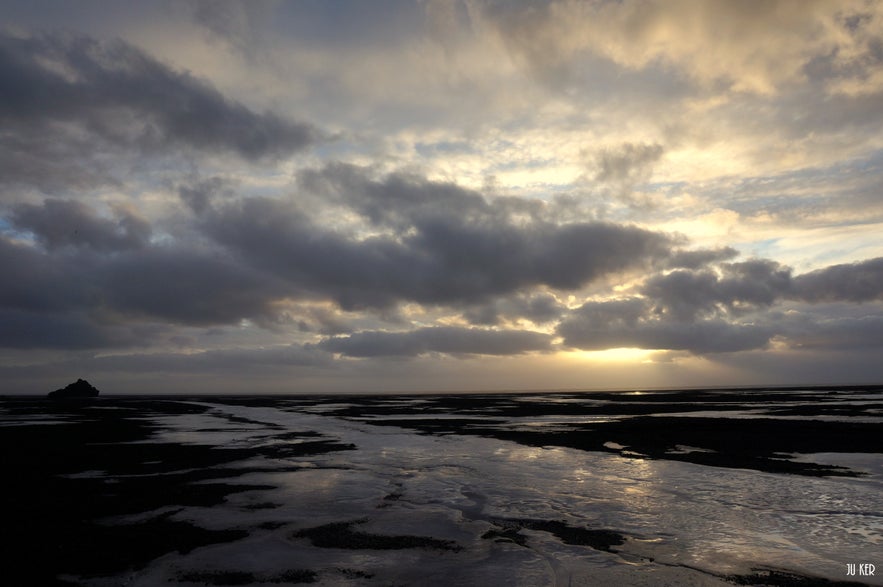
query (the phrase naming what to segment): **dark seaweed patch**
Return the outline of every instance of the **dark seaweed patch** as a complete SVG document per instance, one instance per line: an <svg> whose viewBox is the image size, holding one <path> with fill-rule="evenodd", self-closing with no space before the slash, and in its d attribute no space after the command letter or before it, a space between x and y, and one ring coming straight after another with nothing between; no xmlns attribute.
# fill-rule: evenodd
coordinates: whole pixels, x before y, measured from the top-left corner
<svg viewBox="0 0 883 587"><path fill-rule="evenodd" d="M346 578L354 579L361 578L369 579L374 577L373 573L355 569L343 568L337 568L336 570Z"/></svg>
<svg viewBox="0 0 883 587"><path fill-rule="evenodd" d="M511 542L525 547L527 543L527 537L521 533L521 527L508 527L506 528L490 530L484 533L481 537L483 539L492 539L498 542Z"/></svg>
<svg viewBox="0 0 883 587"><path fill-rule="evenodd" d="M527 537L520 532L524 529L549 532L566 544L585 546L598 550L609 552L618 552L611 547L622 545L626 539L623 534L607 529L589 529L571 526L561 521L529 519L512 520L508 519L498 519L493 521L497 528L488 531L482 535L482 539L493 539L497 541L510 541L523 546L527 546Z"/></svg>
<svg viewBox="0 0 883 587"><path fill-rule="evenodd" d="M395 536L372 534L352 529L356 525L364 523L365 519L356 521L332 523L312 528L304 529L293 533L291 538L308 538L316 547L324 548L387 550L394 550L416 548L422 548L459 551L463 548L455 542L423 536L401 535Z"/></svg>
<svg viewBox="0 0 883 587"><path fill-rule="evenodd" d="M279 584L294 584L313 583L318 579L315 571L299 569L292 569L276 574L255 574L238 571L193 571L177 573L177 580L186 582L197 583L210 586L232 586L253 584L257 582Z"/></svg>
<svg viewBox="0 0 883 587"><path fill-rule="evenodd" d="M865 583L846 581L834 581L822 578L805 576L785 571L777 570L755 569L753 573L742 575L729 575L722 577L727 581L737 585L746 585L770 587L864 587Z"/></svg>

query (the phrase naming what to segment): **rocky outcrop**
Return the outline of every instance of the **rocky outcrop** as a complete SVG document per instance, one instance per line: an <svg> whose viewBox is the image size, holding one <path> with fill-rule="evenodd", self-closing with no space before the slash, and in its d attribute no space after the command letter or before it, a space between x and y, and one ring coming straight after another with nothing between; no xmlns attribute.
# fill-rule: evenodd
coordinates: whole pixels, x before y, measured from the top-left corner
<svg viewBox="0 0 883 587"><path fill-rule="evenodd" d="M48 397L52 399L72 399L93 398L99 396L99 390L83 379L78 379L77 381L68 385L62 389L59 389L49 393Z"/></svg>

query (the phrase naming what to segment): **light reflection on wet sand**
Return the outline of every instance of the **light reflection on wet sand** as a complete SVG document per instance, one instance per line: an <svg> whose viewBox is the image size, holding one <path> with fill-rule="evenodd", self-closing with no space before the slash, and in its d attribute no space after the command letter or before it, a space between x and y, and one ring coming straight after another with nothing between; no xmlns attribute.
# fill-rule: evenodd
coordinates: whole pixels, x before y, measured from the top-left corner
<svg viewBox="0 0 883 587"><path fill-rule="evenodd" d="M531 447L483 437L419 435L409 431L309 413L225 405L207 417L164 417L164 437L181 441L224 445L244 442L261 427L224 420L221 413L294 430L318 430L358 449L285 460L295 471L245 474L235 481L273 485L276 489L236 494L223 507L183 509L175 517L213 529L271 523L276 526L237 543L206 547L189 556L172 556L151 566L133 584L147 585L181 567L241 564L263 558L316 567L365 569L379 585L391 581L424 585L435 577L458 577L456 584L598 584L653 585L664 579L681 584L719 585L728 583L692 567L718 574L746 573L759 564L842 580L844 562L879 551L882 542L883 478L876 475L859 479L805 477L709 467L682 462L630 458L558 447ZM329 523L364 519L364 528L376 534L433 536L463 545L460 553L413 549L378 552L316 548L306 539L291 540L292 531ZM563 543L546 531L524 530L530 548L480 538L499 520L561 520L574 527L611 528L629 537L616 554ZM274 509L249 510L244 506L257 502L280 504ZM347 581L346 577L324 578L326 584L373 584ZM867 462L880 463L880 455L864 455Z"/></svg>
<svg viewBox="0 0 883 587"><path fill-rule="evenodd" d="M881 416L881 395L829 391L786 394L679 393L584 397L580 394L350 398L122 398L67 405L17 399L0 404L0 430L44 456L43 469L23 451L13 452L21 478L39 480L17 485L23 506L45 508L44 520L58 521L58 537L85 535L111 550L134 539L142 550L120 563L94 558L89 548L79 548L43 573L84 585L259 584L313 580L322 585L454 584L459 585L728 585L734 581L763 583L755 568L783 569L803 576L845 580L845 562L872 562L883 545L883 456L874 426L862 421ZM32 488L50 483L60 502L27 501ZM18 552L41 552L42 534L30 532L38 541ZM26 533L29 516L17 516L19 533ZM820 585L797 577L792 584ZM882 585L880 577L863 578L868 583Z"/></svg>

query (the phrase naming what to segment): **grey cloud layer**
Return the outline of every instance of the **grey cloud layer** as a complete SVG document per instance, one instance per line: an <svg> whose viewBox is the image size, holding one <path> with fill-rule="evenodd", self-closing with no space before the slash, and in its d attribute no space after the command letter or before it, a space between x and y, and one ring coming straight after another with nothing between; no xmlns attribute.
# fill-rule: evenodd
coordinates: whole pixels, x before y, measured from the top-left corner
<svg viewBox="0 0 883 587"><path fill-rule="evenodd" d="M795 296L799 299L810 302L837 301L864 302L878 300L883 300L883 258L868 260L860 263L835 265L798 276L794 281Z"/></svg>
<svg viewBox="0 0 883 587"><path fill-rule="evenodd" d="M97 253L87 240L83 247L51 252L0 238L0 265L4 270L4 279L0 287L1 322L5 333L16 333L2 339L3 346L36 347L111 347L118 344L128 345L153 343L153 334L163 332L155 324L203 325L235 323L243 318L270 316L270 303L284 292L270 278L215 254L190 250L185 246L158 246Z"/></svg>
<svg viewBox="0 0 883 587"><path fill-rule="evenodd" d="M844 315L844 308L836 305L883 301L883 257L858 263L836 265L793 277L789 268L768 260L755 260L721 265L720 273L707 269L695 271L679 270L649 278L640 290L641 296L603 302L587 302L558 324L557 331L567 346L594 350L615 347L684 350L700 354L764 348L776 337L796 348L862 348L881 346L879 306L870 306L862 316ZM807 313L802 305L822 302L835 303L819 312ZM770 310L772 305L785 302L794 305L788 313Z"/></svg>
<svg viewBox="0 0 883 587"><path fill-rule="evenodd" d="M454 354L511 355L534 351L551 351L551 336L544 333L528 331L499 331L471 328L449 327L428 327L405 332L364 331L347 336L328 338L317 346L324 350L352 357L368 357L399 356L412 357L432 352Z"/></svg>
<svg viewBox="0 0 883 587"><path fill-rule="evenodd" d="M30 204L20 204L12 209L11 222L22 229L31 231L42 244L50 251L67 246L74 247L88 247L95 250L112 251L146 247L151 235L151 228L149 222L132 211L122 206L113 207L114 220L103 218L87 205L72 200L46 199L41 206Z"/></svg>
<svg viewBox="0 0 883 587"><path fill-rule="evenodd" d="M726 0L710 0L699 5L685 0L638 2L589 2L549 1L514 3L491 0L478 4L482 20L499 34L507 46L536 76L547 77L550 70L562 76L575 69L574 58L592 54L608 59L625 70L642 69L661 62L699 83L731 86L743 91L768 92L775 87L797 82L812 70L818 75L855 79L867 76L879 62L878 38L880 11L874 2L777 1L769 2L730 2Z"/></svg>
<svg viewBox="0 0 883 587"><path fill-rule="evenodd" d="M0 120L4 127L4 139L1 144L3 160L15 163L4 167L3 179L52 188L71 180L82 182L101 178L99 152L123 148L155 153L171 147L184 147L206 152L233 153L248 160L283 157L316 143L321 134L309 124L293 122L271 112L257 113L238 102L228 99L209 84L185 72L176 71L121 40L105 42L70 33L22 37L0 34ZM99 171L88 172L93 165Z"/></svg>
<svg viewBox="0 0 883 587"><path fill-rule="evenodd" d="M129 343L138 327L143 336L157 334L143 325L232 325L245 318L268 324L276 321L277 304L286 300L330 300L346 310L372 313L391 309L404 302L456 309L473 325L498 325L523 319L555 327L567 346L592 349L626 346L686 350L697 354L759 348L777 336L792 336L796 346L836 340L836 336L811 338L822 331L762 315L777 303L874 302L883 299L883 259L839 265L793 277L791 269L766 259L732 262L733 248L686 251L678 238L629 226L598 222L556 223L539 202L515 198L486 199L478 192L400 172L378 177L368 168L335 164L304 173L291 197L237 196L230 185L218 179L180 186L181 203L192 212L190 237L152 241L155 229L133 209L111 205L104 214L80 202L48 198L41 205L21 204L10 209L9 221L20 233L33 235L34 244L0 239L0 260L8 277L0 288L4 324L19 337L5 337L3 345L63 347L72 339L50 335L52 320L66 331L81 333L76 346L111 346ZM327 339L316 348L349 356L415 355L430 352L500 354L549 349L550 338L537 332L445 328L396 333L369 331ZM599 279L633 269L649 274L633 298L589 303L571 312L549 291L572 292ZM350 219L344 227L324 224L313 216L315 197ZM840 327L829 321L831 333Z"/></svg>
<svg viewBox="0 0 883 587"><path fill-rule="evenodd" d="M112 346L128 326L146 323L181 325L234 324L245 318L272 324L278 311L275 304L285 300L332 300L345 310L385 311L403 302L468 309L485 305L486 310L543 322L554 320L564 309L552 296L530 294L537 286L571 291L608 274L668 260L676 241L667 236L632 227L603 223L558 224L537 216L533 203L515 198L490 203L476 192L410 175L395 174L374 179L367 169L334 165L309 175L299 188L327 198L332 189L343 212L362 218L362 227L373 234L361 238L318 222L297 198L237 197L223 181L213 180L180 187L180 197L193 213L190 237L153 239L156 228L130 208L112 205L104 212L77 201L49 198L40 203L12 206L7 219L19 235L32 236L33 242L5 237L0 241L0 256L6 277L0 289L5 321L18 335L2 342L11 346L63 346L63 339L48 339L43 324L56 323L71 332L82 332L78 346ZM459 353L481 352L467 344ZM478 330L467 335L484 337Z"/></svg>
<svg viewBox="0 0 883 587"><path fill-rule="evenodd" d="M633 227L599 222L558 224L533 214L534 203L516 198L488 201L477 193L451 184L434 182L411 175L394 174L374 180L364 168L336 165L306 175L301 186L320 192L343 207L344 213L358 213L372 235L361 239L317 226L294 202L260 197L220 203L200 214L206 234L250 264L261 267L289 281L297 289L330 297L346 309L387 307L402 300L428 304L453 304L484 301L541 285L571 291L610 273L649 266L652 262L668 258L676 241L668 236ZM193 206L194 191L184 195Z"/></svg>

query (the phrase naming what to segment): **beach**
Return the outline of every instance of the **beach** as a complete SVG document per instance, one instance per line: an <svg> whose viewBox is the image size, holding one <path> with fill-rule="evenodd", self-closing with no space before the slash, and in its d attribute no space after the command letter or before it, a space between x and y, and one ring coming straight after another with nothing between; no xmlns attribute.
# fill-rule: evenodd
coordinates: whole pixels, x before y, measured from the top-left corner
<svg viewBox="0 0 883 587"><path fill-rule="evenodd" d="M881 585L880 576L858 574L883 565L883 434L883 391L875 387L455 395L221 396L106 396L84 401L51 402L42 398L6 396L0 402L7 535L13 536L4 573L15 584L68 585L259 585L282 584L359 585Z"/></svg>

